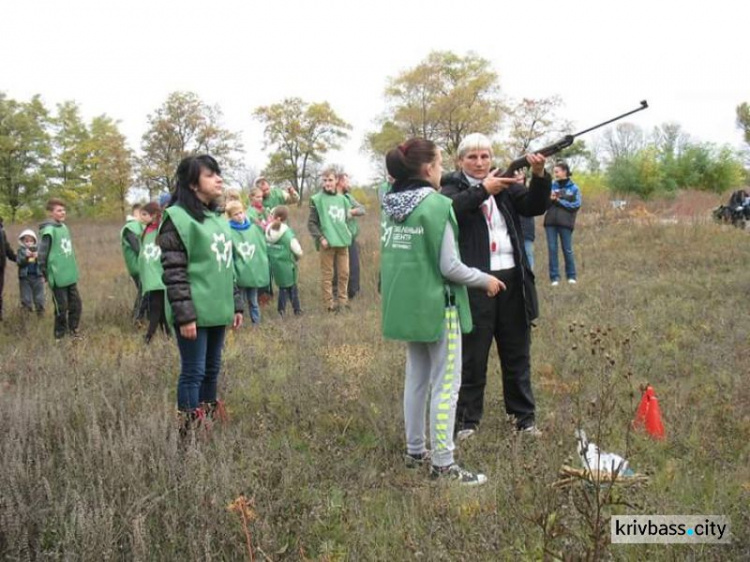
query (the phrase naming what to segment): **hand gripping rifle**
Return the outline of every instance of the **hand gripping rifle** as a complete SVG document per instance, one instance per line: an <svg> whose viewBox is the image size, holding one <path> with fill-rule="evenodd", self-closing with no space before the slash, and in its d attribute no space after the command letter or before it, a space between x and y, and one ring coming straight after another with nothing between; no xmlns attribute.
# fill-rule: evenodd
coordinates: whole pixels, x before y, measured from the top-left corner
<svg viewBox="0 0 750 562"><path fill-rule="evenodd" d="M541 154L547 157L555 154L572 145L576 137L580 136L591 131L599 128L637 112L648 108L648 104L646 100L642 100L638 108L625 113L577 133L565 135L562 139L533 153L537 154ZM513 177L515 172L519 170L530 166L524 155L511 163L506 170L496 170L493 175L497 177Z"/></svg>

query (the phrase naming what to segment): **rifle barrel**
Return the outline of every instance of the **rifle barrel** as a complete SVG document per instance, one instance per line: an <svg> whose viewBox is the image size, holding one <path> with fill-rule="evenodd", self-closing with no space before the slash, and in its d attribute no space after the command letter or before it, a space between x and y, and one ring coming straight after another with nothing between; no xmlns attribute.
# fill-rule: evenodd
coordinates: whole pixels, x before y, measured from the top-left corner
<svg viewBox="0 0 750 562"><path fill-rule="evenodd" d="M586 133L604 126L632 114L648 108L648 104L646 100L643 100L640 107L625 113L606 121L572 135L573 137L577 137Z"/></svg>

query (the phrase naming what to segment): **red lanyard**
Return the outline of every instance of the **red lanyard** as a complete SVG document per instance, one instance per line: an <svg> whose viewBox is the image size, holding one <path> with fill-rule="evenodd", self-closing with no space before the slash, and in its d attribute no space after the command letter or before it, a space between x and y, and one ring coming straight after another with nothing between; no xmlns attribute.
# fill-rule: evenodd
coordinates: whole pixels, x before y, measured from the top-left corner
<svg viewBox="0 0 750 562"><path fill-rule="evenodd" d="M493 223L494 200L491 195L488 199L489 203L486 205L482 205L483 213L488 224L489 231L491 239L490 249L492 253L496 252L497 248L497 244L495 240L494 226Z"/></svg>

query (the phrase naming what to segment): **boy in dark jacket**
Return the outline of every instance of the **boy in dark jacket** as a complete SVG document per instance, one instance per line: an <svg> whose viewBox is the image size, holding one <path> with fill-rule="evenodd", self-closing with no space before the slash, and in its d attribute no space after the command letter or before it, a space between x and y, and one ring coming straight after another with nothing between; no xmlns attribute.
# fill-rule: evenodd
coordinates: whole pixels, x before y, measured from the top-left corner
<svg viewBox="0 0 750 562"><path fill-rule="evenodd" d="M37 262L38 256L38 238L32 229L26 229L18 237L20 245L17 254L17 260L19 280L19 289L22 308L30 313L35 308L38 315L43 315L45 306L44 280Z"/></svg>

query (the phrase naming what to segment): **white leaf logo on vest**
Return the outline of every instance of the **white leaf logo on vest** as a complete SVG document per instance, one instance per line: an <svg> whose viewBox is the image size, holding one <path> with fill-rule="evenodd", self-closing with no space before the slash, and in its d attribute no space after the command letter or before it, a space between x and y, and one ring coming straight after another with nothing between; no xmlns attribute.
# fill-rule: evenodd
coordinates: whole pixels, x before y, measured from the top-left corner
<svg viewBox="0 0 750 562"><path fill-rule="evenodd" d="M219 234L214 233L213 238L214 242L211 246L211 250L215 253L219 269L221 269L222 263L223 261L227 269L231 266L232 258L232 242L227 240L223 233ZM222 248L220 251L219 248L220 243Z"/></svg>
<svg viewBox="0 0 750 562"><path fill-rule="evenodd" d="M60 244L61 250L66 256L70 255L72 252L72 246L71 242L69 238L63 237L65 238L61 238Z"/></svg>
<svg viewBox="0 0 750 562"><path fill-rule="evenodd" d="M161 256L161 248L153 242L150 242L144 246L144 256L147 261L154 261L158 260Z"/></svg>
<svg viewBox="0 0 750 562"><path fill-rule="evenodd" d="M328 212L329 215L333 221L343 222L345 219L345 213L344 208L337 206L330 206Z"/></svg>
<svg viewBox="0 0 750 562"><path fill-rule="evenodd" d="M392 238L393 226L389 227L387 226L387 222L382 222L381 227L383 231L383 235L381 237L381 241L384 246L389 246Z"/></svg>
<svg viewBox="0 0 750 562"><path fill-rule="evenodd" d="M256 248L255 244L252 244L246 241L240 243L237 247L238 251L243 258L249 261L253 258Z"/></svg>

